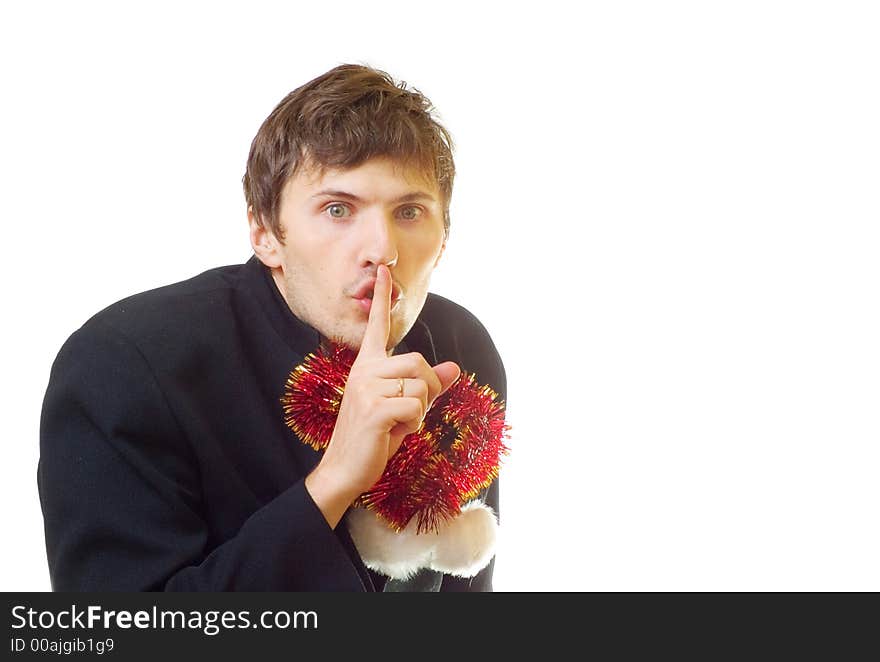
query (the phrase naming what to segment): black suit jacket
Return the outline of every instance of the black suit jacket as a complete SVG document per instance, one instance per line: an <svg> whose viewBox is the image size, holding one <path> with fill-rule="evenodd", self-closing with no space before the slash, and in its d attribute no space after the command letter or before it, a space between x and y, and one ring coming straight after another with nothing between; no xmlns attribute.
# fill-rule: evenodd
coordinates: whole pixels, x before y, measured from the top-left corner
<svg viewBox="0 0 880 662"><path fill-rule="evenodd" d="M289 371L319 346L320 335L293 315L265 268L254 256L246 264L217 268L192 279L125 299L100 312L68 339L53 365L41 419L38 483L44 516L49 569L54 590L359 591L382 590L383 579L365 568L343 524L331 529L305 489L304 478L321 458L284 424L280 400ZM432 365L450 359L506 397L504 367L489 336L479 321L462 307L431 294L404 343L409 351L420 351ZM471 580L443 576L442 590L491 590L492 564ZM484 497L498 511L497 480Z"/></svg>

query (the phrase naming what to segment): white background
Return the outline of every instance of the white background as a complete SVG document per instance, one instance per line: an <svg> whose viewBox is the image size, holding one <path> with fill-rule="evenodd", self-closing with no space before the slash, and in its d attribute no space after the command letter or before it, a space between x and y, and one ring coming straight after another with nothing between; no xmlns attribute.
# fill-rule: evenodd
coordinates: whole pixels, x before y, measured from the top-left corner
<svg viewBox="0 0 880 662"><path fill-rule="evenodd" d="M263 118L287 92L340 62L366 62L413 84L432 99L458 144L451 242L431 288L473 310L491 332L507 364L512 452L502 472L502 534L495 578L498 590L879 590L880 292L880 22L871 2L550 2L533 3L319 3L155 3L5 3L0 11L0 169L5 242L2 264L3 542L0 589L49 589L36 480L40 407L52 360L66 337L95 312L122 297L249 257L241 179L250 142Z"/></svg>

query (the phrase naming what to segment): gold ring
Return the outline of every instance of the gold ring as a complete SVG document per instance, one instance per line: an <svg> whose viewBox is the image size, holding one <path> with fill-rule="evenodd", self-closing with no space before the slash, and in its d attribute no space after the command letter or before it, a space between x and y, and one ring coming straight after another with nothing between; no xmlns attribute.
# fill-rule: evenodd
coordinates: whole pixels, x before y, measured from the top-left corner
<svg viewBox="0 0 880 662"><path fill-rule="evenodd" d="M398 392L397 397L403 397L404 393L404 384L405 386L404 378L400 377L398 379Z"/></svg>

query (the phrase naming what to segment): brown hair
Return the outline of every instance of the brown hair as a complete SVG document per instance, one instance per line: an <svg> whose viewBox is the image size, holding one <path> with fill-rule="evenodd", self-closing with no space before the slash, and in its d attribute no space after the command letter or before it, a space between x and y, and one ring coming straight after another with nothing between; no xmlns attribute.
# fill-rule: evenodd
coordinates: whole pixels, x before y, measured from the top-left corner
<svg viewBox="0 0 880 662"><path fill-rule="evenodd" d="M262 124L252 143L243 180L245 198L258 220L283 242L284 238L278 215L282 190L288 179L304 166L321 172L328 168L353 168L374 157L388 157L417 170L436 182L441 193L444 212L444 231L449 234L449 207L455 170L452 154L453 143L450 134L433 116L433 105L424 95L404 82L397 83L386 73L366 66L346 64L336 67L293 91L280 102Z"/></svg>

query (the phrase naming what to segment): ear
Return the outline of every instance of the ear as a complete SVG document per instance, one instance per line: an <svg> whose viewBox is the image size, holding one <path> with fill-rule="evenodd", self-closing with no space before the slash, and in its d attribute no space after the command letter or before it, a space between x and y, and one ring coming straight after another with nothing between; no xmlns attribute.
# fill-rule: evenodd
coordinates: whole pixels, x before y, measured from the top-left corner
<svg viewBox="0 0 880 662"><path fill-rule="evenodd" d="M274 268L279 268L283 264L281 247L280 243L270 229L260 222L258 217L251 206L247 211L250 233L250 241L255 254L267 267Z"/></svg>
<svg viewBox="0 0 880 662"><path fill-rule="evenodd" d="M444 238L440 251L437 257L433 266L433 268L436 268L440 261L440 260L444 253L446 246L446 239Z"/></svg>

